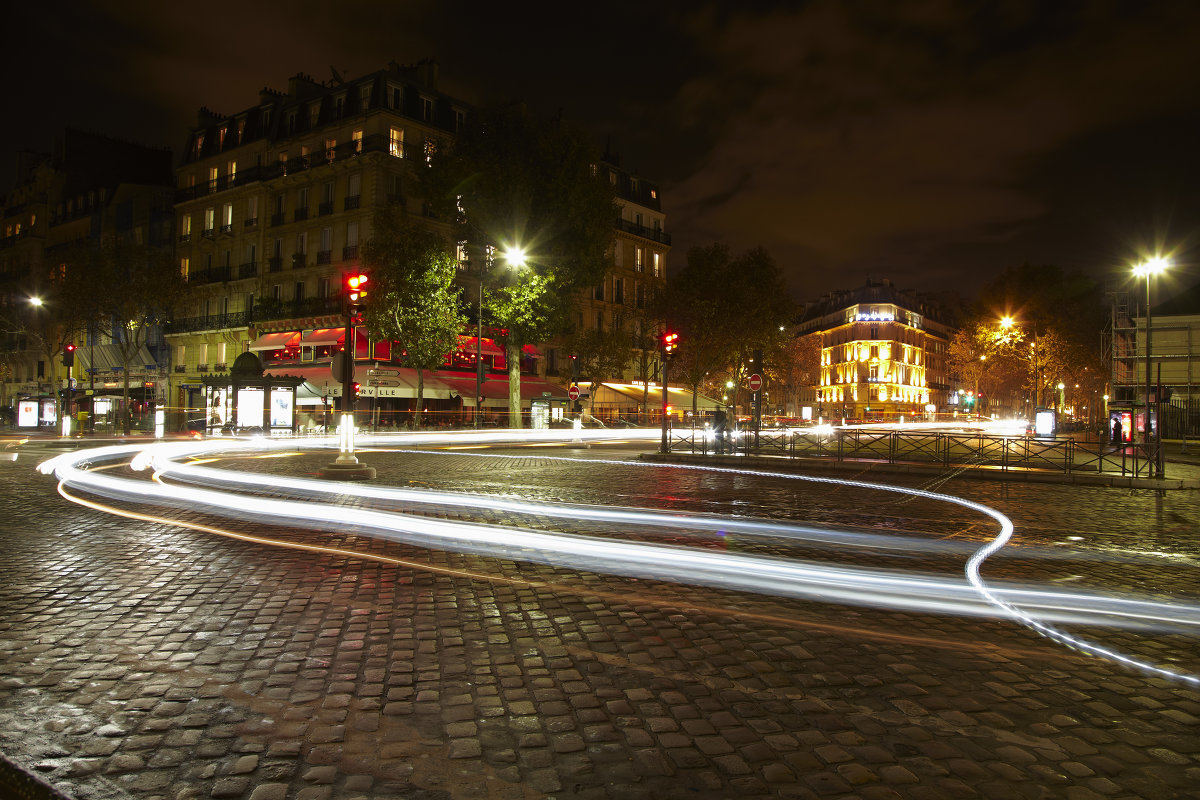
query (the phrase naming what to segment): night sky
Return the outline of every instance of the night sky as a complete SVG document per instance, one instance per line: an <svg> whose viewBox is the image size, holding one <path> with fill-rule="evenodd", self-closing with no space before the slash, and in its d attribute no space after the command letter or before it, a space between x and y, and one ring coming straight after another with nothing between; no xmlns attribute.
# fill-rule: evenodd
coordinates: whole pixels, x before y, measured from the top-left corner
<svg viewBox="0 0 1200 800"><path fill-rule="evenodd" d="M4 57L9 64L7 124L0 133L0 187L10 188L16 150L43 149L68 125L180 150L200 105L227 114L253 106L262 86L283 90L297 71L328 80L331 66L348 77L428 57L440 62L441 89L473 103L522 99L546 116L560 109L620 155L622 165L661 185L676 269L691 245L723 241L738 250L761 244L776 257L801 301L883 276L908 289L974 291L1001 268L1026 262L1083 270L1099 278L1124 277L1131 261L1153 249L1173 252L1177 267L1162 289L1200 282L1196 253L1200 199L1200 2L1014 2L817 0L805 3L677 3L249 2L232 7L123 1L70 4L72 12L26 2L6 11Z"/></svg>

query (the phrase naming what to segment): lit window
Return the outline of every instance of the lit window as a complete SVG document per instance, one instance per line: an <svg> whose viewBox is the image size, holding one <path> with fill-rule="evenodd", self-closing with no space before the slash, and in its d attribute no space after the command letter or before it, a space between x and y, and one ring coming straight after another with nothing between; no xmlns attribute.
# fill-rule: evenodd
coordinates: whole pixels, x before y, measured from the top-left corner
<svg viewBox="0 0 1200 800"><path fill-rule="evenodd" d="M180 223L180 235L186 237L191 235L191 217L188 213L182 216Z"/></svg>
<svg viewBox="0 0 1200 800"><path fill-rule="evenodd" d="M227 230L232 227L233 207L230 203L223 204L222 219L222 225Z"/></svg>
<svg viewBox="0 0 1200 800"><path fill-rule="evenodd" d="M180 273L183 280L187 282L189 275L189 257L182 257L180 261Z"/></svg>
<svg viewBox="0 0 1200 800"><path fill-rule="evenodd" d="M232 183L236 179L237 167L237 162L232 160L227 163L227 174L228 180Z"/></svg>
<svg viewBox="0 0 1200 800"><path fill-rule="evenodd" d="M635 247L635 271L640 272L644 271L644 249L640 247Z"/></svg>
<svg viewBox="0 0 1200 800"><path fill-rule="evenodd" d="M363 137L363 129L357 129L352 132L353 152L357 154L362 153Z"/></svg>
<svg viewBox="0 0 1200 800"><path fill-rule="evenodd" d="M216 166L211 166L208 171L208 176L210 188L215 188L219 175L219 168Z"/></svg>
<svg viewBox="0 0 1200 800"><path fill-rule="evenodd" d="M405 154L404 149L404 130L400 128L392 127L389 133L389 154L394 157L403 158Z"/></svg>
<svg viewBox="0 0 1200 800"><path fill-rule="evenodd" d="M661 254L657 252L652 253L653 273L653 277L661 277Z"/></svg>
<svg viewBox="0 0 1200 800"><path fill-rule="evenodd" d="M325 155L327 161L333 161L335 157L337 142L335 138L327 138L325 141Z"/></svg>
<svg viewBox="0 0 1200 800"><path fill-rule="evenodd" d="M205 209L204 216L204 232L211 232L215 226L215 207L209 207Z"/></svg>
<svg viewBox="0 0 1200 800"><path fill-rule="evenodd" d="M193 158L199 158L203 150L204 142L205 138L203 133L197 133L194 142Z"/></svg>

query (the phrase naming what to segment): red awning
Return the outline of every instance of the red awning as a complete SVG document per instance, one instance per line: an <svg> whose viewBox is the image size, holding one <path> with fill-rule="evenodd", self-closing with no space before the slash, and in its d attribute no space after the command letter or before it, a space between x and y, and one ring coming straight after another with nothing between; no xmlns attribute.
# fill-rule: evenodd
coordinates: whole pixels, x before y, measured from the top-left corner
<svg viewBox="0 0 1200 800"><path fill-rule="evenodd" d="M274 332L264 334L249 344L248 349L252 351L272 351L299 344L301 334L297 331L288 331L284 332Z"/></svg>
<svg viewBox="0 0 1200 800"><path fill-rule="evenodd" d="M345 328L341 327L336 328L316 329L308 332L303 335L301 339L301 344L309 346L341 345L344 339Z"/></svg>

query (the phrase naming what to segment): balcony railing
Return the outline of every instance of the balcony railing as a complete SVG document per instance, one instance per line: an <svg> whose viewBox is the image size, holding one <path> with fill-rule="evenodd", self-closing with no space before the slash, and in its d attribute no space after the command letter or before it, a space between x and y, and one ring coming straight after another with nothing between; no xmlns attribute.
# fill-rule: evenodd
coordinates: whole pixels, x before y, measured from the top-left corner
<svg viewBox="0 0 1200 800"><path fill-rule="evenodd" d="M342 260L351 260L358 257L359 246L357 245L344 246L342 252Z"/></svg>
<svg viewBox="0 0 1200 800"><path fill-rule="evenodd" d="M257 227L258 223L258 217L253 217L245 219L244 223L244 227L248 228L252 228Z"/></svg>
<svg viewBox="0 0 1200 800"><path fill-rule="evenodd" d="M225 234L233 234L233 226L230 222L230 224L223 224L220 228L220 233Z"/></svg>
<svg viewBox="0 0 1200 800"><path fill-rule="evenodd" d="M667 245L671 245L671 235L662 230L640 225L634 222L618 218L617 222L617 226L619 230L629 233Z"/></svg>
<svg viewBox="0 0 1200 800"><path fill-rule="evenodd" d="M318 210L319 216L325 216L333 213L334 203L331 201L319 203Z"/></svg>
<svg viewBox="0 0 1200 800"><path fill-rule="evenodd" d="M238 278L243 279L255 277L259 274L259 265L254 261L241 264L238 271Z"/></svg>
<svg viewBox="0 0 1200 800"><path fill-rule="evenodd" d="M337 313L341 311L340 299L337 295L325 298L315 297L288 301L272 298L268 298L257 301L250 318L255 321L262 321L331 314Z"/></svg>
<svg viewBox="0 0 1200 800"><path fill-rule="evenodd" d="M306 254L302 252L300 253L294 253L292 256L292 265L293 269L303 268L306 264Z"/></svg>
<svg viewBox="0 0 1200 800"><path fill-rule="evenodd" d="M319 250L316 255L316 265L327 265L332 263L332 250Z"/></svg>
<svg viewBox="0 0 1200 800"><path fill-rule="evenodd" d="M217 314L198 317L182 318L173 320L165 326L168 333L185 333L206 330L221 330L246 326L251 318L246 312L231 312L233 313ZM207 370L207 364L196 369Z"/></svg>
<svg viewBox="0 0 1200 800"><path fill-rule="evenodd" d="M282 258L278 256L267 258L268 268L268 272L279 272L282 268Z"/></svg>
<svg viewBox="0 0 1200 800"><path fill-rule="evenodd" d="M215 239L215 230L212 228L208 228L201 231L201 236L206 239Z"/></svg>
<svg viewBox="0 0 1200 800"><path fill-rule="evenodd" d="M192 237L191 232L187 233L181 233L178 238L180 242L185 243L191 241Z"/></svg>
<svg viewBox="0 0 1200 800"><path fill-rule="evenodd" d="M187 369L186 365L176 365L173 370L177 373L186 373Z"/></svg>
<svg viewBox="0 0 1200 800"><path fill-rule="evenodd" d="M303 221L308 219L308 206L297 208L294 211L294 221Z"/></svg>
<svg viewBox="0 0 1200 800"><path fill-rule="evenodd" d="M352 210L360 208L361 195L355 195L353 196L347 196L344 201L344 210Z"/></svg>

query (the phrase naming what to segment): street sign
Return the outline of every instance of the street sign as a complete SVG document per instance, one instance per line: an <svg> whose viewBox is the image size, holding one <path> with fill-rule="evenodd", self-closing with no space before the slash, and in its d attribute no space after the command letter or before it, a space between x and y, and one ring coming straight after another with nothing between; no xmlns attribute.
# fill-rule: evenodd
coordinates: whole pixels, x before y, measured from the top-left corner
<svg viewBox="0 0 1200 800"><path fill-rule="evenodd" d="M756 392L760 390L762 385L762 376L757 373L749 375L748 382L748 387L751 391Z"/></svg>
<svg viewBox="0 0 1200 800"><path fill-rule="evenodd" d="M573 401L578 400L580 393L578 386L573 385L568 388L568 394L569 398Z"/></svg>
<svg viewBox="0 0 1200 800"><path fill-rule="evenodd" d="M399 376L399 369L374 368L369 370L368 371L368 375L372 377L379 376Z"/></svg>
<svg viewBox="0 0 1200 800"><path fill-rule="evenodd" d="M401 380L394 378L371 376L368 379L368 385L379 387L392 387L401 385Z"/></svg>

